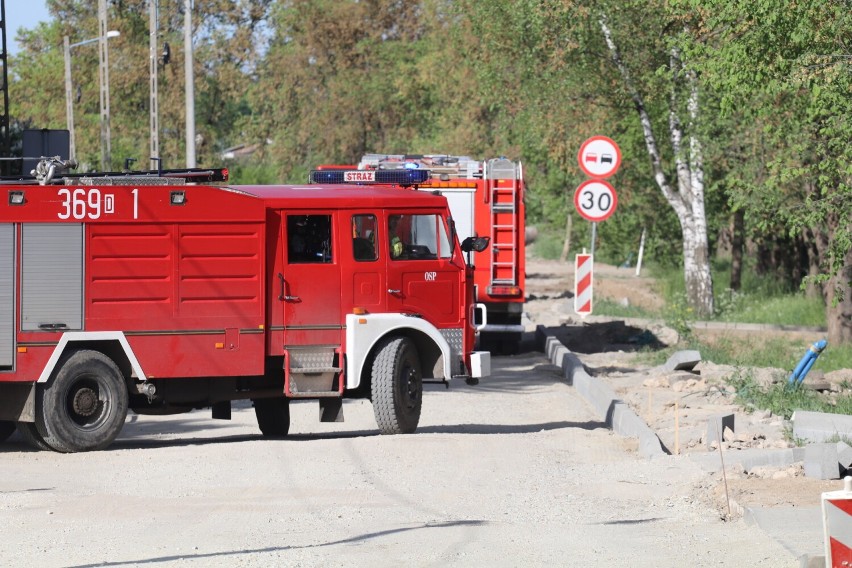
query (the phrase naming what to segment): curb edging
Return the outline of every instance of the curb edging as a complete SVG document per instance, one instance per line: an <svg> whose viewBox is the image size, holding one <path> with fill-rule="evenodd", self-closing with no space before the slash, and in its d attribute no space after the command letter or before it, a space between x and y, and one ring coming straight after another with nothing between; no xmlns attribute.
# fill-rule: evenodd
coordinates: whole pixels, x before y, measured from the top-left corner
<svg viewBox="0 0 852 568"><path fill-rule="evenodd" d="M569 385L574 387L577 391L595 410L601 417L608 427L621 436L639 439L639 454L646 458L668 455L659 439L649 426L630 409L629 405L617 397L614 391L605 383L589 375L579 358L562 344L556 337L548 335L545 326L538 325L535 332L536 342L551 363L561 368L563 376Z"/></svg>

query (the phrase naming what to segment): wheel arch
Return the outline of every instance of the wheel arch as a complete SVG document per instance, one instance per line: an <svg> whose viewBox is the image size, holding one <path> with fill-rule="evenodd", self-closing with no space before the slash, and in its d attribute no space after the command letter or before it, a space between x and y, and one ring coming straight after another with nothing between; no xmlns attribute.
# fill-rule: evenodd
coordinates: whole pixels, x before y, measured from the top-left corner
<svg viewBox="0 0 852 568"><path fill-rule="evenodd" d="M99 352L111 359L118 367L126 381L130 382L131 377L135 376L137 380L146 381L146 376L123 333L119 332L66 332L60 339L43 370L37 382L42 384L47 383L58 370L63 359L69 353L80 350L91 350Z"/></svg>
<svg viewBox="0 0 852 568"><path fill-rule="evenodd" d="M371 365L379 346L385 338L393 336L410 338L417 350L424 379L449 380L452 376L452 350L448 342L438 329L423 319L399 314L378 314L360 315L348 314L346 324L346 387L351 390L369 384Z"/></svg>

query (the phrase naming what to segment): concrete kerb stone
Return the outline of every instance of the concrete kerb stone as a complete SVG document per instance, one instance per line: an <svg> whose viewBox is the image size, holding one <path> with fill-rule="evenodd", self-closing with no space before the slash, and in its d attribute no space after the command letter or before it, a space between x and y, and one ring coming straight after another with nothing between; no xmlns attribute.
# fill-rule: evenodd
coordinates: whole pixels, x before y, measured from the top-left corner
<svg viewBox="0 0 852 568"><path fill-rule="evenodd" d="M678 370L683 370L692 371L697 364L701 362L701 356L699 351L695 350L682 350L672 354L663 366L663 368L666 372L670 372Z"/></svg>
<svg viewBox="0 0 852 568"><path fill-rule="evenodd" d="M793 434L795 438L817 443L847 439L852 439L852 416L800 410L796 410L791 419L793 426Z"/></svg>
<svg viewBox="0 0 852 568"><path fill-rule="evenodd" d="M712 449L712 443L721 444L725 438L725 428L729 428L731 432L735 432L735 415L731 413L727 414L714 416L709 419L707 432L705 438L705 442L708 449Z"/></svg>
<svg viewBox="0 0 852 568"><path fill-rule="evenodd" d="M754 448L734 451L723 450L723 458L721 458L718 449L712 452L688 454L688 459L697 465L703 470L709 472L716 472L721 471L722 459L726 467L738 467L747 472L758 466L783 468L804 460L805 448L765 449Z"/></svg>
<svg viewBox="0 0 852 568"><path fill-rule="evenodd" d="M811 444L805 447L804 468L805 476L821 480L840 479L842 472L846 468L841 463L847 459L843 456L851 449L845 442L828 443L823 443Z"/></svg>
<svg viewBox="0 0 852 568"><path fill-rule="evenodd" d="M559 366L568 384L574 386L578 393L583 396L614 432L625 437L638 438L640 455L649 458L667 454L659 439L646 423L633 412L629 405L617 398L614 391L606 384L588 374L579 358L564 346L557 338L547 335L546 330L543 326L536 326L536 337L545 354L552 364Z"/></svg>

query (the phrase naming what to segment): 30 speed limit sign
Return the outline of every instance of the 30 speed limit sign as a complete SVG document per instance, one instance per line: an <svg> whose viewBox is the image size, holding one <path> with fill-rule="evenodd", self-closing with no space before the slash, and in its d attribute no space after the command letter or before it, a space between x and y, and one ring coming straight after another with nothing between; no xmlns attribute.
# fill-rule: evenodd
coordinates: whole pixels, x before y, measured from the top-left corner
<svg viewBox="0 0 852 568"><path fill-rule="evenodd" d="M581 216L590 221L597 222L605 220L615 211L617 204L617 197L616 192L612 185L603 180L593 179L581 183L576 190L574 196L574 203L577 210Z"/></svg>

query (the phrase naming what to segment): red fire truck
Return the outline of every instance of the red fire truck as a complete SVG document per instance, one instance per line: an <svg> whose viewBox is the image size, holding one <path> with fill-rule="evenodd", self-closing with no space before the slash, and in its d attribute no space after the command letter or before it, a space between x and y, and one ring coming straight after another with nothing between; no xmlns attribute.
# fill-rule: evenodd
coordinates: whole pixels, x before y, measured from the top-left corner
<svg viewBox="0 0 852 568"><path fill-rule="evenodd" d="M425 172L387 172L395 177L378 180L395 188L327 184L295 186L233 186L209 181L227 178L226 172L197 170L52 178L55 169L40 166L39 182L4 182L0 204L0 440L9 436L14 428L35 448L69 452L103 449L119 434L129 408L139 414L169 414L212 406L213 418L230 418L232 400L251 399L262 434L283 437L289 430L289 401L296 399L318 399L321 421L341 421L344 398L370 398L381 433L411 433L420 421L423 382L447 383L460 376L473 383L490 373L489 353L472 351L475 338L472 272L464 258L487 247L486 239L466 239L460 246L445 198L410 189L429 178Z"/></svg>
<svg viewBox="0 0 852 568"><path fill-rule="evenodd" d="M425 169L431 173L428 181L418 186L420 190L439 193L447 197L460 239L476 235L490 237L490 254L475 257L476 272L474 277L476 301L485 307L480 334L480 346L490 351L511 354L517 351L524 329L521 321L523 309L525 278L525 226L523 169L521 163L504 158L498 158L482 161L463 156L435 155L400 155L366 154L356 166L322 166L322 170L353 170L348 180L358 182L357 171L375 171L417 169Z"/></svg>

